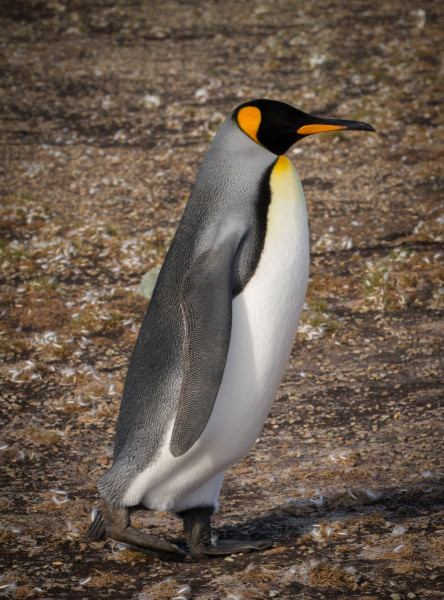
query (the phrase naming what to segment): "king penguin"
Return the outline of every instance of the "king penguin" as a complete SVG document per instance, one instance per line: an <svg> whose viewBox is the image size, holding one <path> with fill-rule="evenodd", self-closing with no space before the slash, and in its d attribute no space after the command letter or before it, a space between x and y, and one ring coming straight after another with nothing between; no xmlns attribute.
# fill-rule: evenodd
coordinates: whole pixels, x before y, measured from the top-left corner
<svg viewBox="0 0 444 600"><path fill-rule="evenodd" d="M272 541L231 540L215 541L211 533L211 516L216 510L225 470L245 455L257 439L277 393L294 341L306 293L309 269L309 243L307 214L302 185L293 164L283 155L294 143L313 133L342 130L375 131L371 126L363 122L315 117L279 101L260 99L239 105L222 124L202 162L186 208L161 270L130 361L118 419L112 466L98 481L101 505L85 536L89 541L108 537L179 561L187 556L222 555L259 550L272 546ZM145 533L129 524L132 511L142 509L173 512L183 520L185 542L183 547Z"/></svg>

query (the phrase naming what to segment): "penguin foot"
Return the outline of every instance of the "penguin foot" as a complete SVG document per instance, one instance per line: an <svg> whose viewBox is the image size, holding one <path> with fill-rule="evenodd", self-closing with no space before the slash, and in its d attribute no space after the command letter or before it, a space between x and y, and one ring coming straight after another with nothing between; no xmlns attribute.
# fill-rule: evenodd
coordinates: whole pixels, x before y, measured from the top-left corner
<svg viewBox="0 0 444 600"><path fill-rule="evenodd" d="M206 506L189 509L178 514L183 519L184 525L184 532L187 543L193 556L221 556L240 553L246 553L268 549L273 545L273 541L231 540L213 540L211 534L211 517L214 511L213 507Z"/></svg>
<svg viewBox="0 0 444 600"><path fill-rule="evenodd" d="M191 548L193 555L218 556L223 556L241 553L247 553L265 550L273 546L273 542L268 540L257 541L249 540L217 540L204 544L200 543L197 547Z"/></svg>
<svg viewBox="0 0 444 600"><path fill-rule="evenodd" d="M128 544L134 547L152 552L164 558L176 560L183 560L191 555L174 544L151 536L130 525L130 517L131 509L128 507L117 507L111 504L102 498L101 508L98 512L96 518L87 531L84 538L88 541L92 541L103 538L106 535L114 540Z"/></svg>
<svg viewBox="0 0 444 600"><path fill-rule="evenodd" d="M139 549L143 549L157 554L164 558L176 560L183 560L190 555L174 544L151 536L129 525L124 529L114 526L106 525L106 534L114 540L126 543Z"/></svg>

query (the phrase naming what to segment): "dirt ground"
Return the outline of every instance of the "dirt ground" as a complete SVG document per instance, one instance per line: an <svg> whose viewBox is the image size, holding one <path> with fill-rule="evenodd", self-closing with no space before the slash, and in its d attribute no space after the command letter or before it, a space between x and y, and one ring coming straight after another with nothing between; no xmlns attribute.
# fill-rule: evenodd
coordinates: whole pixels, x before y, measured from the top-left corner
<svg viewBox="0 0 444 600"><path fill-rule="evenodd" d="M276 598L393 600L444 598L443 321L443 96L443 5L435 1L317 0L311 3L285 0L166 1L4 0L0 9L1 76L0 342L1 400L0 595L16 598L199 600ZM237 104L258 97L279 99L316 114L364 120L372 124L378 133L321 134L305 140L288 152L303 180L309 212L312 257L310 286L300 329L276 402L258 442L248 455L227 473L215 526L220 537L272 538L276 545L266 552L184 564L168 562L109 541L87 545L81 539L98 499L96 480L109 465L119 402L128 362L147 303L137 290L144 274L163 260L187 200L197 169L218 125ZM140 515L138 524L167 539L181 538L180 521L171 514Z"/></svg>

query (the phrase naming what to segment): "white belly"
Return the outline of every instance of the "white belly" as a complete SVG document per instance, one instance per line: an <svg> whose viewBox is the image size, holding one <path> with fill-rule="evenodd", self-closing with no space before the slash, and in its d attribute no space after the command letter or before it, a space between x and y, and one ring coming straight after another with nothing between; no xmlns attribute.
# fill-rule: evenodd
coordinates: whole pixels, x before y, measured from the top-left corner
<svg viewBox="0 0 444 600"><path fill-rule="evenodd" d="M292 347L305 297L308 278L309 250L307 218L304 196L298 175L289 160L281 156L271 176L272 201L268 213L266 240L258 267L244 290L233 300L233 317L231 338L225 371L211 416L200 438L188 452L176 459L169 451L169 442L173 426L172 422L165 442L153 464L135 478L125 497L125 503L129 505L141 502L151 509L180 511L192 506L215 503L222 483L224 471L247 453L259 435L279 387Z"/></svg>

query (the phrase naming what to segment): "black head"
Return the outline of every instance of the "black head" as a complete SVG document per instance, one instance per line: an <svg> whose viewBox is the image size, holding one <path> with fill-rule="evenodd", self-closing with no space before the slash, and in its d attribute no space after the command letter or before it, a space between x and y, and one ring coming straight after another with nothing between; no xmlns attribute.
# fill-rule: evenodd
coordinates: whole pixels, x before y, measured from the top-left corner
<svg viewBox="0 0 444 600"><path fill-rule="evenodd" d="M327 119L310 115L285 103L264 99L257 99L243 104L236 108L232 115L239 126L247 135L270 151L278 155L283 154L294 144L301 139L314 133L338 130L354 130L375 131L372 126L362 122L356 121L333 119Z"/></svg>

